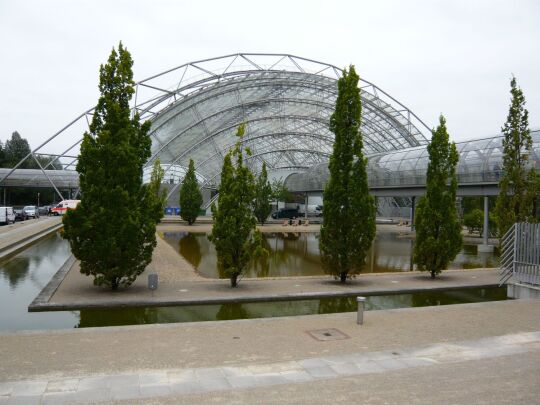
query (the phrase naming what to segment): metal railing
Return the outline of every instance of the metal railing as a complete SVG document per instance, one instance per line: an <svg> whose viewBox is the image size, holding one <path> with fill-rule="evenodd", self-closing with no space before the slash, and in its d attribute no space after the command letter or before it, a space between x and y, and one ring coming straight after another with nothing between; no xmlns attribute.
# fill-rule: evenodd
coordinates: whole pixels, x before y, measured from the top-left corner
<svg viewBox="0 0 540 405"><path fill-rule="evenodd" d="M520 223L515 223L507 232L501 240L501 252L500 267L501 273L500 282L500 286L506 283L512 276L516 282L525 283L536 285L540 285L540 224Z"/></svg>

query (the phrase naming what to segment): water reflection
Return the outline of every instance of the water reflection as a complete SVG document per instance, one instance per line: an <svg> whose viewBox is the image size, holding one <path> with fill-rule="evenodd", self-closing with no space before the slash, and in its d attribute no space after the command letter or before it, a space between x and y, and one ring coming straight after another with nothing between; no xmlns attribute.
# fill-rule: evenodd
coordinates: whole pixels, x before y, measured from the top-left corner
<svg viewBox="0 0 540 405"><path fill-rule="evenodd" d="M11 290L15 290L19 283L25 280L28 274L30 267L30 257L17 257L3 265L0 273L4 279L8 281Z"/></svg>
<svg viewBox="0 0 540 405"><path fill-rule="evenodd" d="M249 318L248 312L243 306L243 304L237 303L231 303L227 304L221 305L216 315L216 319L219 320L245 319Z"/></svg>
<svg viewBox="0 0 540 405"><path fill-rule="evenodd" d="M197 237L193 233L189 233L179 239L178 244L178 248L180 253L185 257L189 257L188 261L193 264L193 266L197 268L200 264L202 255L200 245Z"/></svg>
<svg viewBox="0 0 540 405"><path fill-rule="evenodd" d="M94 310L58 312L27 313L27 307L70 255L69 245L58 233L41 241L7 261L0 263L0 315L0 330L57 329L78 327L105 326L236 319L302 315L339 312L356 310L356 301L354 297L318 300L170 307ZM318 234L277 233L264 235L265 247L272 253L265 261L254 264L252 276L299 275L312 275L321 274L318 246ZM368 297L366 309L383 309L415 306L436 305L506 299L506 289L495 289L467 290L386 296ZM382 237L370 253L368 271L381 271L382 266L404 266L399 271L409 271L411 240L390 237L385 249L386 238ZM176 237L175 246L201 268L206 268L210 277L217 267L213 246L207 239L205 234L186 234ZM475 248L466 247L459 257L457 266L465 267L464 263L475 263L492 268L498 256L490 254L476 255Z"/></svg>
<svg viewBox="0 0 540 405"><path fill-rule="evenodd" d="M348 312L353 312L357 310L356 297L339 297L316 300L285 301L250 303L231 303L219 305L203 305L168 307L138 308L106 310L80 310L80 321L77 327L90 327L141 324L166 323L246 319ZM411 294L400 294L381 296L367 296L365 304L366 310L377 310L438 305L445 305L478 302L506 300L506 288L502 288L468 289L445 291L436 291Z"/></svg>
<svg viewBox="0 0 540 405"><path fill-rule="evenodd" d="M150 308L132 308L128 310L122 309L88 310L81 310L79 322L75 327L80 328L98 326L111 326L134 325L160 323L158 315L160 308L148 307Z"/></svg>
<svg viewBox="0 0 540 405"><path fill-rule="evenodd" d="M0 263L0 309L0 330L4 331L13 330L40 329L71 328L77 321L78 315L73 312L62 312L28 313L27 308L31 302L45 286L65 261L70 253L68 242L64 240L57 233L46 238L6 261Z"/></svg>
<svg viewBox="0 0 540 405"><path fill-rule="evenodd" d="M319 304L319 309L318 313L321 314L335 313L355 311L357 304L356 297L354 296L352 297L328 298L320 299Z"/></svg>
<svg viewBox="0 0 540 405"><path fill-rule="evenodd" d="M277 277L300 276L315 276L324 274L321 264L319 252L319 233L312 233L286 232L282 233L263 233L263 243L269 255L250 262L245 277ZM372 247L367 255L366 264L362 273L399 272L413 270L412 253L415 244L411 239L402 237L395 233L382 233L377 235ZM218 273L216 253L213 245L204 233L168 232L163 234L164 239L189 261L203 277L220 278ZM466 245L451 264L449 269L467 268L498 267L498 252L477 254L475 245Z"/></svg>

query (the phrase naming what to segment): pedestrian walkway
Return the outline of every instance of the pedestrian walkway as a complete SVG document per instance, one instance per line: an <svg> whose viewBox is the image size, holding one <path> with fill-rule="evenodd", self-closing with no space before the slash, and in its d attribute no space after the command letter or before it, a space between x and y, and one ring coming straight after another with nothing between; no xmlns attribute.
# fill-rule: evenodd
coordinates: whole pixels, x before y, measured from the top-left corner
<svg viewBox="0 0 540 405"><path fill-rule="evenodd" d="M355 324L355 313L219 322L87 329L64 331L24 332L0 334L1 363L0 370L0 403L53 404L97 402L112 403L202 403L214 402L261 403L395 402L410 403L502 403L509 402L533 403L540 395L537 377L540 370L540 300L516 301L495 302L367 312L364 326Z"/></svg>
<svg viewBox="0 0 540 405"><path fill-rule="evenodd" d="M166 369L81 377L77 378L58 378L0 383L0 400L30 404L69 404L96 401L129 400L198 394L309 382L368 374L384 374L391 371L489 359L540 351L540 331L535 332L511 334L481 339L449 343L441 343L382 351L362 353L349 353L345 355L314 357L296 361L279 362L231 367L226 366L209 368Z"/></svg>
<svg viewBox="0 0 540 405"><path fill-rule="evenodd" d="M41 218L18 222L0 227L0 259L11 255L21 250L30 244L61 228L62 224L61 217L42 217Z"/></svg>

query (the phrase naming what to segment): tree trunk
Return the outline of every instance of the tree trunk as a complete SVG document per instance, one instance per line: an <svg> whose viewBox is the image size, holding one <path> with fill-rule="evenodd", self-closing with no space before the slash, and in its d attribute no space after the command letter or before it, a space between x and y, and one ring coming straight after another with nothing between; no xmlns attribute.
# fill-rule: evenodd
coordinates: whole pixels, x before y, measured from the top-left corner
<svg viewBox="0 0 540 405"><path fill-rule="evenodd" d="M113 277L111 281L111 287L113 291L117 291L119 286L119 278L117 277Z"/></svg>
<svg viewBox="0 0 540 405"><path fill-rule="evenodd" d="M341 273L340 274L340 281L341 283L345 283L347 278L347 272L343 272Z"/></svg>
<svg viewBox="0 0 540 405"><path fill-rule="evenodd" d="M434 279L435 279L436 274L435 271L431 271L431 278Z"/></svg>
<svg viewBox="0 0 540 405"><path fill-rule="evenodd" d="M237 282L238 274L234 273L236 274L231 275L230 282L231 280L231 287L233 288L237 287Z"/></svg>

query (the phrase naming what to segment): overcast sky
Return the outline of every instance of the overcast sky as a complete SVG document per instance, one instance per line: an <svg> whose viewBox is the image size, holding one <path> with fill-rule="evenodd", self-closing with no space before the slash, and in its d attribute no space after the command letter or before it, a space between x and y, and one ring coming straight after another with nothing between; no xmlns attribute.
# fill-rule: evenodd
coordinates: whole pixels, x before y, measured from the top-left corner
<svg viewBox="0 0 540 405"><path fill-rule="evenodd" d="M106 60L112 47L122 40L133 56L135 81L187 62L238 52L286 53L330 63L342 67L353 63L361 77L374 83L412 110L430 127L435 126L441 113L446 116L451 137L458 141L498 134L508 112L510 78L513 73L525 94L531 128L540 128L540 1L315 1L276 0L270 1L132 1L58 1L0 0L0 140L5 141L16 129L35 147L78 115L97 103L98 66Z"/></svg>

